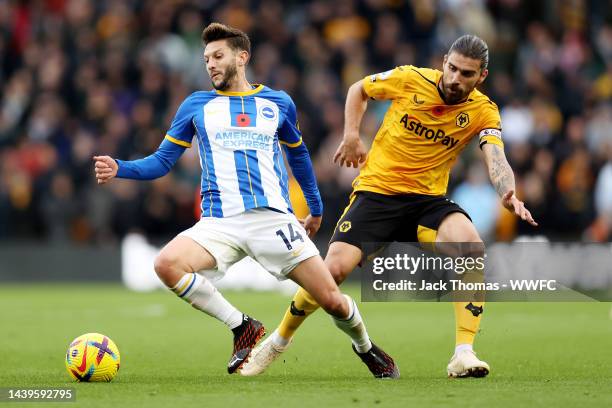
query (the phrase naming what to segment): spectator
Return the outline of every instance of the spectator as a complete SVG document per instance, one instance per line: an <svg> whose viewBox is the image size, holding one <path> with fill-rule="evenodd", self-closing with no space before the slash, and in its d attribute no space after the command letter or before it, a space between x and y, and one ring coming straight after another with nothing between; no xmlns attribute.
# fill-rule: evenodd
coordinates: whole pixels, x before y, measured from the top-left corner
<svg viewBox="0 0 612 408"><path fill-rule="evenodd" d="M322 1L237 0L119 1L64 0L32 2L0 2L0 238L11 239L18 237L97 242L119 238L132 229L140 229L154 236L173 235L191 223L199 164L195 146L184 155L173 172L161 180L135 187L128 180L103 189L93 183L89 159L93 153L102 152L132 159L152 153L158 146L179 104L192 90L209 88L203 65L200 32L206 24L216 19L249 32L254 48L249 79L288 91L297 103L300 125L313 157L327 210L321 236L327 238L345 204L356 170L340 169L330 161L343 132L343 104L348 86L359 78L403 64L440 67L442 54L457 36L469 31L485 37L491 49L490 75L482 89L499 105L508 156L517 175L517 189L541 223L540 231L552 237L610 239L610 234L592 233L608 216L612 114L612 24L600 3L581 1L550 9L545 2L443 0L399 2L379 0ZM497 206L477 155L467 152L460 157L452 177L451 190L472 216L485 237L509 239L525 230L511 224L501 236L495 233ZM372 102L362 127L363 140L370 143L388 105Z"/></svg>

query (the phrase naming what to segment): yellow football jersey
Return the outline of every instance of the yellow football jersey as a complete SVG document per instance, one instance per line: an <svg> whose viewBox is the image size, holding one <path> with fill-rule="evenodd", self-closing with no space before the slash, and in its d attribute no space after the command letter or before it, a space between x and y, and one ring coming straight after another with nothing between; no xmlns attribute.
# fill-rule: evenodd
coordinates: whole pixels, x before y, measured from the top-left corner
<svg viewBox="0 0 612 408"><path fill-rule="evenodd" d="M438 91L437 85L443 75L441 71L411 66L401 66L392 70L364 78L363 86L368 96L375 100L390 99L391 103L367 157L366 161L353 185L355 191L369 191L384 194L395 194L416 193L428 195L444 195L447 189L450 170L457 156L475 136L479 136L480 144L491 143L503 146L501 138L501 121L498 108L489 98L476 89L472 91L465 102L454 105L446 105Z"/></svg>

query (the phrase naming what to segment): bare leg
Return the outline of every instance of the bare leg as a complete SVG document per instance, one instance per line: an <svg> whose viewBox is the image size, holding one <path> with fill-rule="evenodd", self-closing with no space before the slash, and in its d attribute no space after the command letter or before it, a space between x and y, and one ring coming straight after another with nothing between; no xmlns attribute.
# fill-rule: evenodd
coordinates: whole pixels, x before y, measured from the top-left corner
<svg viewBox="0 0 612 408"><path fill-rule="evenodd" d="M162 281L181 298L189 303L195 308L211 316L224 323L232 330L234 337L234 345L227 369L230 374L236 372L248 359L254 346L265 333L263 325L258 321L242 313L226 300L222 295L207 279L195 272L216 267L215 258L204 248L189 237L177 236L162 249L155 262L155 270Z"/></svg>
<svg viewBox="0 0 612 408"><path fill-rule="evenodd" d="M161 250L155 261L155 270L160 279L181 298L189 303L195 308L202 311L223 322L231 329L238 327L242 322L243 314L228 302L207 279L195 273L201 270L214 268L216 264L214 257L203 247L190 238L183 236L177 236Z"/></svg>
<svg viewBox="0 0 612 408"><path fill-rule="evenodd" d="M286 311L284 316L277 329L279 345L283 346L287 344L307 317L319 308L319 304L307 290L300 288L293 297L290 307ZM330 271L336 283L340 285L344 280L354 269L358 264L362 257L360 249L352 245L342 242L335 242L330 245L325 261L325 264Z"/></svg>

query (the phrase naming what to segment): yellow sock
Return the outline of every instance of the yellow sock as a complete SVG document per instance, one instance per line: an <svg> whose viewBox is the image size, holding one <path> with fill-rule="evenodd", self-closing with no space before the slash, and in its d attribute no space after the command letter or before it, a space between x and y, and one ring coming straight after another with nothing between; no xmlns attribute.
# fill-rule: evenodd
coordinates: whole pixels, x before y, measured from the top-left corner
<svg viewBox="0 0 612 408"><path fill-rule="evenodd" d="M304 290L301 287L294 296L290 306L287 310L277 330L279 335L286 339L290 339L307 317L319 308L319 306L309 293Z"/></svg>
<svg viewBox="0 0 612 408"><path fill-rule="evenodd" d="M463 344L473 344L475 336L478 331L484 304L484 302L453 302L455 312L456 334L456 345Z"/></svg>
<svg viewBox="0 0 612 408"><path fill-rule="evenodd" d="M454 300L456 335L456 345L465 344L473 345L475 337L479 329L481 319L484 308L485 292L481 290L458 290L453 293ZM482 284L484 281L484 269L480 267L476 266L462 273L461 278L462 283L467 284ZM468 254L473 258L484 256L480 251Z"/></svg>

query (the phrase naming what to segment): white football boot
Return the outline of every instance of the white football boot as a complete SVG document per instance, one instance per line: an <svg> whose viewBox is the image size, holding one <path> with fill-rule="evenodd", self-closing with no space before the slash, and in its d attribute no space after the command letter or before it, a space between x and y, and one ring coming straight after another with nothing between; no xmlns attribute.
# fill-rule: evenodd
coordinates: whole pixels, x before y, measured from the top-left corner
<svg viewBox="0 0 612 408"><path fill-rule="evenodd" d="M489 365L485 362L478 359L474 351L468 350L462 350L453 355L447 367L447 372L449 377L457 378L474 377L484 377L488 375L490 371Z"/></svg>
<svg viewBox="0 0 612 408"><path fill-rule="evenodd" d="M252 350L249 360L242 366L239 372L244 376L254 376L263 373L285 350L289 347L290 343L283 347L275 344L272 340L273 335L270 335Z"/></svg>

